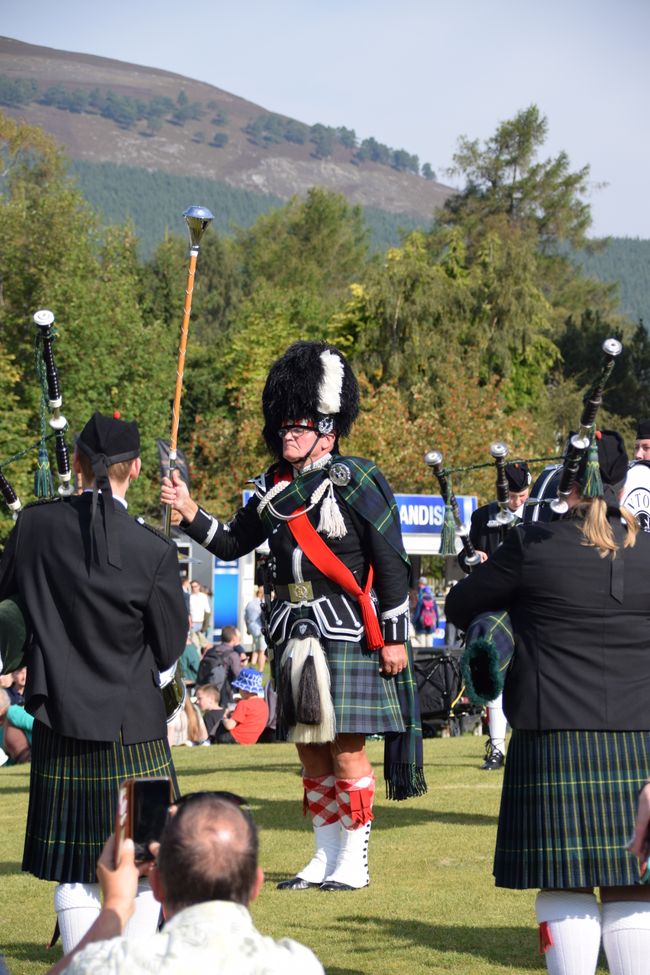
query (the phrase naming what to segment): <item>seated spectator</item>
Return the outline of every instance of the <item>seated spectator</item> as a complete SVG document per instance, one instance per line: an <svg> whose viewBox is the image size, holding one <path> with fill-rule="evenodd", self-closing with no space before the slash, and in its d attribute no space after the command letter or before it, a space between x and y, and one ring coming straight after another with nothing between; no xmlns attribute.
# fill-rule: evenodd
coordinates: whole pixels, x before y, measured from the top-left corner
<svg viewBox="0 0 650 975"><path fill-rule="evenodd" d="M265 729L269 715L268 706L263 696L262 676L259 671L246 667L233 682L233 688L239 690L241 698L232 711L227 711L221 722L221 726L216 733L216 743L221 744L255 744Z"/></svg>
<svg viewBox="0 0 650 975"><path fill-rule="evenodd" d="M12 682L8 689L10 700L12 704L17 705L24 706L24 695L27 673L27 667L21 667L12 673Z"/></svg>
<svg viewBox="0 0 650 975"><path fill-rule="evenodd" d="M31 759L32 730L34 719L21 705L12 704L10 698L8 690L0 687L0 749L8 756L5 764L10 765L28 763Z"/></svg>
<svg viewBox="0 0 650 975"><path fill-rule="evenodd" d="M203 719L206 730L206 737L213 743L224 714L224 709L220 707L220 696L218 688L214 685L210 684L204 684L197 687L196 692L196 699L198 706L203 714Z"/></svg>
<svg viewBox="0 0 650 975"><path fill-rule="evenodd" d="M247 811L232 798L216 793L199 793L180 800L165 826L156 855L156 863L151 866L149 879L156 898L162 903L165 923L161 931L148 937L128 940L122 936L126 922L133 912L138 879L132 841L125 841L118 866L114 867L114 838L107 840L96 870L102 890L104 906L97 920L76 948L49 970L48 975L88 975L99 972L109 975L154 971L161 975L184 975L189 972L237 973L241 975L325 975L322 966L310 950L291 939L274 940L257 932L248 910L249 902L257 899L264 876L258 865L258 842L255 826Z"/></svg>
<svg viewBox="0 0 650 975"><path fill-rule="evenodd" d="M188 634L188 641L182 654L179 660L179 664L181 676L185 684L189 687L193 687L196 683L201 660L201 656L197 647Z"/></svg>
<svg viewBox="0 0 650 975"><path fill-rule="evenodd" d="M212 683L219 689L221 705L227 706L234 701L232 683L242 669L242 664L240 654L240 635L236 626L227 625L222 628L221 643L207 650L201 661L197 678L197 684Z"/></svg>
<svg viewBox="0 0 650 975"><path fill-rule="evenodd" d="M204 744L207 739L207 731L200 710L191 700L189 694L185 698L183 707L167 725L167 736L170 747L183 745L190 746Z"/></svg>

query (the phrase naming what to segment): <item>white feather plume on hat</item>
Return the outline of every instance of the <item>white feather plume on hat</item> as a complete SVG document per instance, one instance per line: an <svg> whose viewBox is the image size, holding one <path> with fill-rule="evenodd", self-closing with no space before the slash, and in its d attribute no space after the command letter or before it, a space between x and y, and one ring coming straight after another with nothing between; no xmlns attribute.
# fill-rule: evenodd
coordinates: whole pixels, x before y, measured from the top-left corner
<svg viewBox="0 0 650 975"><path fill-rule="evenodd" d="M341 407L341 396L344 374L344 365L340 356L327 349L319 355L323 366L323 373L318 392L318 411L326 415L339 414Z"/></svg>

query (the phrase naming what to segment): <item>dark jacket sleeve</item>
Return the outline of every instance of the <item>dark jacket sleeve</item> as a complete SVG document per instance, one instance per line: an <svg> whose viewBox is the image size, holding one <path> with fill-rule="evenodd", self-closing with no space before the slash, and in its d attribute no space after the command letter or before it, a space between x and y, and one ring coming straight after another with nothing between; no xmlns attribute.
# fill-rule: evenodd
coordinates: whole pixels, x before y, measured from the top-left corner
<svg viewBox="0 0 650 975"><path fill-rule="evenodd" d="M147 639L152 649L157 667L161 670L166 670L179 658L185 647L188 629L188 617L179 576L177 551L175 545L166 545L164 554L159 564L155 575L145 616Z"/></svg>
<svg viewBox="0 0 650 975"><path fill-rule="evenodd" d="M471 621L482 612L509 608L519 586L521 577L521 568L524 555L523 534L520 529L515 528L508 533L505 541L488 560L475 568L470 575L460 581L450 590L445 603L446 617L461 629L465 630Z"/></svg>
<svg viewBox="0 0 650 975"><path fill-rule="evenodd" d="M258 497L253 496L244 507L240 508L228 523L222 523L200 507L191 523L183 523L182 528L189 536L219 558L226 561L235 560L261 545L268 535L257 514Z"/></svg>

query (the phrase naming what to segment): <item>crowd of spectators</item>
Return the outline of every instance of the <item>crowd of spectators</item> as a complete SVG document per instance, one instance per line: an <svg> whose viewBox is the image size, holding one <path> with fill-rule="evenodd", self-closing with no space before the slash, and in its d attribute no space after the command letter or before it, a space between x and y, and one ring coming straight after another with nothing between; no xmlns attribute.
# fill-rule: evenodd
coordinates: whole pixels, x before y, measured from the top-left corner
<svg viewBox="0 0 650 975"><path fill-rule="evenodd" d="M11 673L0 677L0 766L7 765L22 764L31 761L32 728L34 719L24 708L24 693L27 671L25 666Z"/></svg>

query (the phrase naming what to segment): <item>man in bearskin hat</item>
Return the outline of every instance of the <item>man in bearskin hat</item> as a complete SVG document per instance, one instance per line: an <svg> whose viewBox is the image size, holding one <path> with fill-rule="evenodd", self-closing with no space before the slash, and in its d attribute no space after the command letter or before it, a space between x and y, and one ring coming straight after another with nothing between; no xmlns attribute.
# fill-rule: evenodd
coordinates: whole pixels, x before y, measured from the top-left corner
<svg viewBox="0 0 650 975"><path fill-rule="evenodd" d="M177 549L169 540L127 513L125 496L130 484L140 473L138 424L95 412L77 440L73 466L85 489L80 495L37 502L21 511L0 563L0 599L17 596L25 610L28 630L26 708L34 716L30 794L22 868L45 880L58 881L54 900L65 953L71 950L98 916L101 906L96 878L96 860L114 827L119 783L130 777L170 775L172 767L167 741L165 708L157 682L158 672L172 666L184 649L188 620L179 577ZM130 933L155 932L160 907L143 881Z"/></svg>
<svg viewBox="0 0 650 975"><path fill-rule="evenodd" d="M495 552L504 539L504 528L495 521L499 508L496 500L478 508L472 513L469 537L482 562ZM505 762L505 739L507 724L503 709L502 695L487 704L488 726L489 734L482 770L493 771L502 768ZM523 461L505 464L505 475L508 485L508 508L515 515L510 527L522 520L524 506L529 496L532 478L527 464ZM469 572L462 552L458 557L459 563L465 572Z"/></svg>
<svg viewBox="0 0 650 975"><path fill-rule="evenodd" d="M364 747L366 734L385 735L385 773L389 796L400 799L425 791L416 689L407 645L409 564L402 543L399 519L391 490L373 461L339 454L339 439L348 434L359 410L359 393L355 376L342 353L325 342L304 341L293 344L271 367L263 393L264 439L276 462L255 481L255 496L224 525L193 502L180 478L164 479L160 499L181 514L183 530L221 558L232 561L268 540L274 560L273 588L276 595L268 623L273 646L273 672L278 692L278 735L296 743L303 770L304 804L311 814L316 848L312 860L293 877L278 886L284 889L354 890L369 883L367 852L375 788L374 775Z"/></svg>

